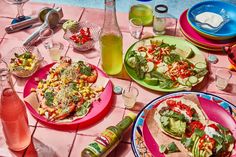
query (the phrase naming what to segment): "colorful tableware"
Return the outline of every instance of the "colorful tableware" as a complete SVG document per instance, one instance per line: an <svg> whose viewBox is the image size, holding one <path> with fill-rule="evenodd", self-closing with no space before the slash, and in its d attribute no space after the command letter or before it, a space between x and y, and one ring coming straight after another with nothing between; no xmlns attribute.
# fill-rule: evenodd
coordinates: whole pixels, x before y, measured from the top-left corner
<svg viewBox="0 0 236 157"><path fill-rule="evenodd" d="M236 22L236 14L235 9L236 11L236 6L230 3L228 3L220 1L206 1L198 3L189 9L187 14L187 18L191 26L201 35L206 38L217 40L223 40L233 38L236 36L236 26L235 28ZM204 10L204 9L208 12L214 12L212 13L222 14L219 12L224 12L225 15L230 20L224 24L219 30L215 32L213 31L207 30L203 28L196 22L194 12L196 12L197 9L199 13L199 8L200 10ZM221 15L224 18L222 19L226 19L227 18Z"/></svg>
<svg viewBox="0 0 236 157"><path fill-rule="evenodd" d="M130 46L130 47L127 51L125 57L124 66L129 76L137 83L142 86L152 90L166 92L171 92L178 91L187 90L188 87L184 86L173 88L168 89L162 88L161 89L159 85L155 86L147 84L144 80L140 80L137 76L134 69L129 66L126 61L130 53L136 45L137 44L141 44L139 43L143 41L141 40ZM171 36L155 36L157 37L152 37L151 39L155 40L159 40L172 45L176 45L177 48L184 50L186 50L187 47L191 48L194 52L194 53L198 55L204 60L201 61L205 62L204 59L205 58L202 53L199 49L190 43L180 38ZM203 80L203 76L199 81L198 83L199 83ZM142 39L145 40L149 40L150 38L146 38L148 39Z"/></svg>
<svg viewBox="0 0 236 157"><path fill-rule="evenodd" d="M179 19L179 24L182 31L187 37L196 43L200 45L202 45L207 48L212 48L221 49L223 47L227 46L231 46L235 44L236 42L236 38L230 39L231 40L226 40L218 41L205 38L200 35L192 28L187 19L187 10L185 10L181 15Z"/></svg>
<svg viewBox="0 0 236 157"><path fill-rule="evenodd" d="M181 28L180 31L184 38L191 43L196 46L200 48L201 49L209 51L220 52L222 51L222 48L214 48L206 47L203 45L202 45L194 40L188 37L189 36L185 34Z"/></svg>
<svg viewBox="0 0 236 157"><path fill-rule="evenodd" d="M66 123L59 123L51 121L49 121L44 117L39 114L31 105L26 102L26 106L29 110L33 117L43 124L50 127L54 129L65 130L80 129L88 126L95 123L99 120L105 116L110 109L112 104L110 102L112 95L112 85L111 81L109 81L106 86L103 92L101 93L99 101L95 101L91 104L93 105L91 109L88 114L84 117L80 119L77 119L71 122ZM24 88L23 95L24 98L28 96L31 92L31 88L35 88L36 89L38 82L35 81L35 77L36 78L40 80L46 78L47 74L49 70L55 63L53 63L45 66L40 69L30 77L26 84ZM98 68L97 69L98 73L98 77L107 77L107 76L103 71Z"/></svg>
<svg viewBox="0 0 236 157"><path fill-rule="evenodd" d="M225 100L224 99L212 94L200 92L175 92L177 93L173 93L159 97L155 99L148 104L141 110L137 116L136 120L134 123L131 136L131 144L133 152L134 153L136 157L147 157L151 156L158 157L164 157L164 155L159 152L158 146L151 135L146 125L145 118L145 113L149 110L153 108L154 108L157 103L166 99L167 98L176 97L181 96L187 94L196 94L198 97L203 109L211 120L215 121L227 127L232 131L235 138L236 138L236 130L234 129L236 126L236 106ZM217 112L212 112L212 111L216 111ZM236 146L233 148L236 149Z"/></svg>

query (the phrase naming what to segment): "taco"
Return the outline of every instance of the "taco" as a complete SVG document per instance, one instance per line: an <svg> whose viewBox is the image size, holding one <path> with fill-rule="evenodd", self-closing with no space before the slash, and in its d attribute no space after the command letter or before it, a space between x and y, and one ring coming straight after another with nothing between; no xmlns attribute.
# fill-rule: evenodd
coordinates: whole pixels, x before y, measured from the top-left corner
<svg viewBox="0 0 236 157"><path fill-rule="evenodd" d="M92 106L92 103L98 99L104 88L103 86L96 86L94 85L98 77L98 73L95 67L83 61L73 62L70 60L66 61L66 60L55 64L51 67L47 76L46 79L40 80L36 89L37 96L41 105L37 109L38 113L46 118L50 121L57 121L66 120L70 119L71 121L75 119L82 118L87 115L90 110Z"/></svg>
<svg viewBox="0 0 236 157"><path fill-rule="evenodd" d="M217 157L227 157L231 156L232 151L234 147L234 143L235 141L234 137L230 131L230 130L217 123L213 122L209 122L208 124L203 126L192 128L193 129L192 133L193 132L190 136L191 137L184 137L181 139L181 143L183 144L193 157L208 157L212 156Z"/></svg>
<svg viewBox="0 0 236 157"><path fill-rule="evenodd" d="M198 104L193 101L183 97L180 97L176 98L171 98L167 99L160 103L156 109L155 113L154 118L162 132L176 139L180 139L184 136L186 131L187 131L187 126L194 122L199 122L203 124L205 124L207 118L204 113L201 109Z"/></svg>

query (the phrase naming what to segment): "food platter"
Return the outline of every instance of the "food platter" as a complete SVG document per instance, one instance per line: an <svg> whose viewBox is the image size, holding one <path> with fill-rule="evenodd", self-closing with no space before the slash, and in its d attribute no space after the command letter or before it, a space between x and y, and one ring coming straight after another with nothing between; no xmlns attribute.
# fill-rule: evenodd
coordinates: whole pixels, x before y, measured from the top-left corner
<svg viewBox="0 0 236 157"><path fill-rule="evenodd" d="M125 56L124 63L125 68L129 76L136 82L142 86L156 91L169 92L185 90L189 90L190 89L195 85L199 83L203 80L204 76L203 74L196 83L186 86L181 83L181 81L179 86L174 86L170 88L161 88L161 86L157 84L158 85L148 84L144 77L144 79L140 79L137 75L137 74L136 70L132 67L131 67L129 63L130 55L140 47L144 47L141 45L147 45L146 43L154 41L160 41L165 44L174 46L175 47L175 51L179 50L184 53L186 49L191 49L192 52L193 50L194 55L192 58L188 59L188 61L195 64L196 63L200 62L205 65L206 65L205 57L203 55L199 50L199 49L190 43L177 37L165 36L157 36L159 37L154 37L146 39L141 40L133 44L128 50ZM164 56L158 64L153 66L156 67L156 71L160 70L157 67L164 62L166 63L164 57L166 56L162 55ZM150 59L148 58L149 52L147 52L147 55L146 60ZM162 50L158 50L156 51L162 52ZM155 71L155 68L152 70ZM148 60L147 63L149 62Z"/></svg>
<svg viewBox="0 0 236 157"><path fill-rule="evenodd" d="M51 127L55 129L67 130L81 128L88 126L95 123L100 119L104 117L109 110L111 106L110 99L111 101L112 93L112 84L110 80L109 80L105 87L103 91L100 95L98 100L92 102L92 107L86 116L82 118L73 120L74 121L68 122L60 122L50 121L44 117L39 114L33 107L32 105L26 102L26 105L33 117L43 124L47 126ZM31 93L31 89L33 88L37 89L36 88L39 82L35 81L37 80L41 80L46 78L49 70L55 63L53 63L45 66L40 69L34 74L30 77L26 84L24 88L23 97L25 98ZM98 73L98 77L102 77L107 78L107 76L103 71L96 67L96 69Z"/></svg>
<svg viewBox="0 0 236 157"><path fill-rule="evenodd" d="M177 97L190 94L196 94L200 102L203 109L208 116L210 120L212 120L219 123L224 126L229 128L233 134L234 137L236 137L236 129L235 131L236 123L235 121L236 117L236 107L227 101L215 95L207 93L199 92L175 92L177 93L172 93L155 99L144 107L140 112L138 115L136 120L133 126L131 138L132 149L135 155L135 156L140 157L152 156L157 157L164 157L164 155L159 152L158 145L155 141L150 133L146 123L145 113L146 115L147 111L148 110L153 109L157 103L169 98Z"/></svg>

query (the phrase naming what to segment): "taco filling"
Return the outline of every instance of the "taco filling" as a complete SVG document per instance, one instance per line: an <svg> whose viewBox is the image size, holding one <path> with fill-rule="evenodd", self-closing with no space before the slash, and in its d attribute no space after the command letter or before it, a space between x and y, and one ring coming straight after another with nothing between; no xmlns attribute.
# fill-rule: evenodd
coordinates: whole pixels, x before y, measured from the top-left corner
<svg viewBox="0 0 236 157"><path fill-rule="evenodd" d="M231 155L231 152L233 148L235 139L234 138L230 131L226 128L219 124L212 123L212 124L205 125L199 124L194 126L196 127L191 127L188 129L192 129L192 134L188 137L184 137L181 139L181 143L191 152L192 156L197 157L208 157L212 156L217 157L227 157Z"/></svg>
<svg viewBox="0 0 236 157"><path fill-rule="evenodd" d="M177 138L181 138L185 133L188 129L187 125L188 127L192 122L201 121L203 124L205 121L204 117L200 110L196 107L193 106L197 105L192 102L193 101L186 100L182 98L172 98L174 99L169 99L160 104L156 114L156 118L155 118L162 130L169 135L173 136Z"/></svg>

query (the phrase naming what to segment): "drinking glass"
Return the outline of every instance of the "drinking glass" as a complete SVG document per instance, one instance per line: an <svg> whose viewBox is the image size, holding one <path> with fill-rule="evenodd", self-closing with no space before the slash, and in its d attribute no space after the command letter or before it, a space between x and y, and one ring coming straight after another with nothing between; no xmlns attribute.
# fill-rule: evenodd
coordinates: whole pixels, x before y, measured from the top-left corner
<svg viewBox="0 0 236 157"><path fill-rule="evenodd" d="M54 33L52 29L48 28L44 29L42 29L39 33L40 37L39 38L43 44L46 49L48 49L52 47L53 45L53 35Z"/></svg>
<svg viewBox="0 0 236 157"><path fill-rule="evenodd" d="M52 60L55 61L61 60L60 59L61 55L64 49L64 45L63 44L58 42L55 42L51 45L53 46L49 48L48 51Z"/></svg>
<svg viewBox="0 0 236 157"><path fill-rule="evenodd" d="M227 86L229 81L232 76L232 72L231 74L230 70L226 69L222 68L224 69L217 69L215 77L216 85L216 87L220 90L224 90Z"/></svg>
<svg viewBox="0 0 236 157"><path fill-rule="evenodd" d="M136 39L140 39L141 37L141 36L143 29L143 25L141 19L137 18L133 18L129 20L129 29L131 36L132 36Z"/></svg>
<svg viewBox="0 0 236 157"><path fill-rule="evenodd" d="M136 102L136 99L139 94L138 89L132 86L128 87L127 87L123 89L122 93L122 97L124 101L124 106L129 109L133 108Z"/></svg>
<svg viewBox="0 0 236 157"><path fill-rule="evenodd" d="M28 19L32 18L28 16L24 16L23 11L23 7L26 2L30 0L6 0L4 1L10 4L13 4L17 6L17 14L16 19L15 17L11 23L13 24L16 23L23 21L27 19Z"/></svg>

